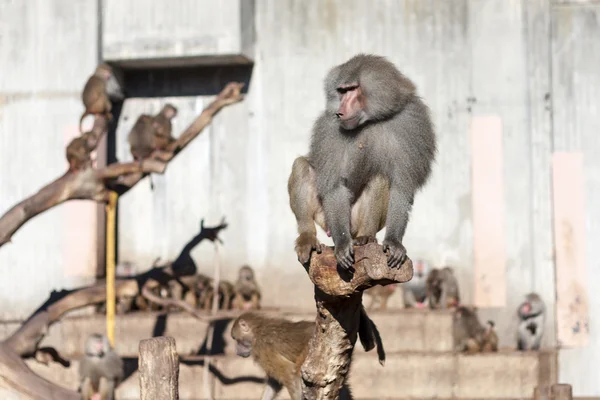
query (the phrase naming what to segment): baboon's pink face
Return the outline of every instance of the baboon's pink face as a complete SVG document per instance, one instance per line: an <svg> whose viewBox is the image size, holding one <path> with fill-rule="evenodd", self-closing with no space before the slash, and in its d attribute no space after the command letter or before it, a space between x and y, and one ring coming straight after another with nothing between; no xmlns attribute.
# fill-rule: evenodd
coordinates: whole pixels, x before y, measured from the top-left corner
<svg viewBox="0 0 600 400"><path fill-rule="evenodd" d="M355 83L351 84L344 84L337 87L336 89L340 97L340 105L336 114L338 118L341 127L346 130L351 130L357 128L365 119L365 97L359 85Z"/></svg>

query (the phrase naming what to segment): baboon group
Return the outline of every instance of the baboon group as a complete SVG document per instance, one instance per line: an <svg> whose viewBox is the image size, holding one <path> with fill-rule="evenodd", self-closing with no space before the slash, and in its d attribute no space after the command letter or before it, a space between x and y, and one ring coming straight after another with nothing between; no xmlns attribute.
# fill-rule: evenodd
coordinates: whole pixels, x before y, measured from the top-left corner
<svg viewBox="0 0 600 400"><path fill-rule="evenodd" d="M428 308L432 310L447 309L454 311L453 333L455 350L471 354L479 352L494 352L498 350L498 337L495 331L495 323L491 320L481 324L476 307L461 304L459 286L452 267L430 268L429 263L423 260L413 260L414 271L412 279L399 287L402 292L403 304L404 308ZM525 300L518 306L517 315L519 321L516 336L516 346L518 350L539 350L544 329L545 315L545 306L540 296L534 292L526 295ZM366 290L365 294L371 299L368 309L373 309L376 305L379 310L386 310L389 299L396 291L398 284L391 284L386 286L377 285Z"/></svg>
<svg viewBox="0 0 600 400"><path fill-rule="evenodd" d="M186 275L170 279L163 283L153 279L144 283L143 287L148 289L156 296L162 299L168 299L181 300L198 309L210 311L213 307L214 291L214 280L203 274ZM218 310L247 310L260 309L261 291L252 268L246 264L239 268L237 280L233 283L227 280L220 280L218 287ZM163 304L147 299L141 292L134 297L122 296L117 297L116 308L117 314L123 314L134 311L181 311L180 307L176 305L163 306ZM129 270L128 275L120 277L132 277L130 263L125 262L117 265L117 270ZM96 309L98 313L105 313L105 303L100 303Z"/></svg>
<svg viewBox="0 0 600 400"><path fill-rule="evenodd" d="M341 269L352 272L354 263L354 247L377 242L376 233L387 228L381 247L387 257L387 268L400 268L408 256L403 241L416 193L424 187L429 179L438 149L437 138L428 107L417 91L416 85L385 57L369 54L358 54L329 70L324 81L326 105L313 125L308 154L294 159L287 185L290 208L296 219L298 232L294 247L298 261L306 266L314 252L320 253L324 247L317 239L316 224L333 239L336 262ZM220 309L235 308L246 311L234 320L231 332L239 357L252 357L268 377L262 398L272 400L284 387L292 399L301 399L301 367L308 353L308 344L316 326L314 321L292 322L282 318L271 317L259 312L260 293L251 268L242 266L236 284L221 281L218 288ZM414 278L403 285L406 307L428 307L432 309L455 308L455 350L469 352L496 351L498 342L493 323L481 324L474 308L461 305L458 284L451 267L428 270L426 263L416 262ZM178 111L168 104L157 116L140 116L129 135L129 141L134 159L141 162L148 157L157 157L172 146L170 121ZM167 284L153 283L150 289L159 296L175 298L205 309L210 308L215 289L210 278L199 275L170 280ZM82 118L89 114L110 115L111 99L123 97L108 67L100 65L84 89L83 99L86 110ZM531 294L519 308L519 347L525 349L538 347L543 329L543 304L537 295ZM376 349L381 365L385 360L385 352L376 326L361 306L358 336L366 351ZM367 293L384 308L395 286L374 286ZM132 309L132 305L142 310L156 307L139 296L121 307ZM71 151L70 168L78 168L81 164ZM346 384L339 398L351 398L350 388ZM90 345L94 350L106 346L98 343Z"/></svg>

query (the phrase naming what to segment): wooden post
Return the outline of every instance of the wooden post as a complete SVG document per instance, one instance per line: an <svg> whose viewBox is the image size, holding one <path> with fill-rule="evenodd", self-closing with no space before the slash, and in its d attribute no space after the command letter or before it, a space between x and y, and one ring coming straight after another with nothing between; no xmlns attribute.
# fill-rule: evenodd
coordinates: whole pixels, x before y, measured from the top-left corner
<svg viewBox="0 0 600 400"><path fill-rule="evenodd" d="M537 386L534 390L534 400L550 400L550 386L548 385L539 385L541 386Z"/></svg>
<svg viewBox="0 0 600 400"><path fill-rule="evenodd" d="M301 370L302 376L303 399L337 399L348 372L353 348L357 339L363 291L377 284L384 285L409 281L413 275L412 263L409 258L400 268L392 269L387 266L387 258L379 244L372 243L364 246L354 247L355 269L354 273L338 272L333 248L325 248L320 255L313 252L308 270L309 277L315 286L315 297L317 309L317 328L309 343L309 352Z"/></svg>
<svg viewBox="0 0 600 400"><path fill-rule="evenodd" d="M170 337L157 337L140 341L139 350L139 360L140 388L141 400L179 400L178 389L179 360L176 349L176 343L174 338Z"/></svg>
<svg viewBox="0 0 600 400"><path fill-rule="evenodd" d="M573 400L572 390L572 386L568 384L555 384L551 386L550 392L550 396L551 400Z"/></svg>

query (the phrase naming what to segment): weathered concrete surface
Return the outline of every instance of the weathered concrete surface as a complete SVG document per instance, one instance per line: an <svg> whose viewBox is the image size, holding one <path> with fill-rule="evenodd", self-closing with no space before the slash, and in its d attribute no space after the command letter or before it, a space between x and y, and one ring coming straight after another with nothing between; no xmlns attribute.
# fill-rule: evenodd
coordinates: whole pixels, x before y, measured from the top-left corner
<svg viewBox="0 0 600 400"><path fill-rule="evenodd" d="M75 2L68 0L33 0L28 2L14 1L0 1L0 105L0 216L16 203L31 195L66 171L65 146L77 133L78 118L83 111L79 92L97 63L97 0L83 0ZM76 286L89 283L94 279L97 265L96 220L97 206L92 202L74 201L55 208L27 222L0 251L0 263L4 277L0 282L0 321L24 318L44 301L52 289Z"/></svg>
<svg viewBox="0 0 600 400"><path fill-rule="evenodd" d="M354 354L349 380L355 399L408 398L426 399L435 398L486 399L531 398L534 387L540 383L538 353L502 353L471 356L460 356L449 353L400 353L388 354L385 367L381 367L373 354ZM245 359L235 356L213 357L212 363L217 374L213 391L216 399L245 399L260 398L263 386L260 380L265 376L251 359ZM180 396L182 400L203 398L202 365L189 366L183 362L180 366ZM77 360L69 368L63 368L57 364L47 367L29 362L33 369L48 379L70 388L77 388ZM118 389L117 399L139 399L138 373L136 372L124 381ZM288 399L287 393L282 393L281 398Z"/></svg>
<svg viewBox="0 0 600 400"><path fill-rule="evenodd" d="M369 312L370 316L378 327L387 352L410 351L452 351L452 317L450 313L413 311L406 310L399 312ZM144 313L132 313L116 317L116 350L123 358L137 355L140 340L155 336L171 336L176 339L177 353L183 356L197 353L205 342L207 324L184 313L174 313L167 315ZM102 314L88 317L65 318L51 327L48 336L42 341L41 346L53 346L64 356L69 357L81 355L85 340L90 333L104 333L106 320ZM217 334L213 347L214 352L234 355L235 350L230 337L231 321L225 321L217 324L217 332L223 332L222 336ZM284 316L292 320L314 320L314 313L293 313ZM4 329L0 338L6 337L11 331ZM356 347L359 354L365 352L360 345ZM17 324L10 327L15 330Z"/></svg>
<svg viewBox="0 0 600 400"><path fill-rule="evenodd" d="M583 156L585 204L586 277L577 279L576 285L588 286L589 345L577 348L563 348L560 352L560 381L572 384L574 396L600 396L600 386L597 372L586 367L595 364L600 358L600 293L596 288L600 278L600 269L597 262L600 257L600 248L597 244L600 240L600 225L596 221L600 220L600 209L597 205L600 200L600 164L597 159L600 152L600 143L598 139L600 92L600 40L600 2L579 2L581 6L565 7L556 7L552 13L552 48L553 52L552 75L553 94L552 99L554 122L553 141L555 151L568 152L581 152ZM561 314L568 313L570 304L564 301L560 303Z"/></svg>
<svg viewBox="0 0 600 400"><path fill-rule="evenodd" d="M209 63L225 58L233 62L254 58L254 0L223 0L216 2L209 0L182 0L175 2L168 0L153 1L151 7L141 5L135 0L104 0L103 5L103 57L107 60L133 60L159 58L188 57L201 56L207 59Z"/></svg>

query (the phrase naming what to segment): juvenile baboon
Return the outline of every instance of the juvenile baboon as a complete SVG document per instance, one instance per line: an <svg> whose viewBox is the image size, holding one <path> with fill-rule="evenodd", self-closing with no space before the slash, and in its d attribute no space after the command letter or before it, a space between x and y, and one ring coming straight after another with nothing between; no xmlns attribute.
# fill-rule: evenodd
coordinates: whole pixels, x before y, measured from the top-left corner
<svg viewBox="0 0 600 400"><path fill-rule="evenodd" d="M194 307L198 306L198 295L196 290L197 284L199 279L201 279L200 275L191 275L189 276L184 276L173 279L168 282L169 293L169 297L177 300L181 300L186 302ZM175 307L175 310L179 310L179 307Z"/></svg>
<svg viewBox="0 0 600 400"><path fill-rule="evenodd" d="M84 351L85 355L79 366L80 386L80 391L84 400L98 399L94 395L99 394L101 400L113 400L115 389L124 377L124 368L122 360L113 350L110 345L106 336L99 334L92 334L87 338Z"/></svg>
<svg viewBox="0 0 600 400"><path fill-rule="evenodd" d="M176 107L171 104L166 104L154 118L153 122L153 126L155 133L155 144L157 149L165 149L168 145L176 140L172 135L172 124L171 120L176 117L178 111Z"/></svg>
<svg viewBox="0 0 600 400"><path fill-rule="evenodd" d="M83 114L80 119L79 129L82 133L81 125L84 118L88 115L105 115L111 120L112 101L121 101L124 97L121 87L114 75L111 67L106 64L99 64L93 75L87 80L82 93L82 99L85 109Z"/></svg>
<svg viewBox="0 0 600 400"><path fill-rule="evenodd" d="M231 336L236 342L236 354L244 358L252 356L257 364L264 370L267 376L267 384L262 396L262 400L273 400L284 386L288 391L291 399L298 400L302 398L301 387L301 367L308 353L308 345L315 328L315 321L305 321L293 322L285 319L269 317L255 312L246 312L234 321L231 332ZM346 385L340 394L340 398L351 398L349 387ZM361 324L366 321L361 318ZM368 324L366 329L370 329Z"/></svg>
<svg viewBox="0 0 600 400"><path fill-rule="evenodd" d="M481 348L481 352L494 352L498 351L498 347L499 339L495 330L495 325L493 321L487 321L487 326L482 339Z"/></svg>
<svg viewBox="0 0 600 400"><path fill-rule="evenodd" d="M445 267L441 269L433 268L427 277L426 284L427 300L431 309L444 309L457 307L460 303L460 299L458 282L455 278L452 267Z"/></svg>
<svg viewBox="0 0 600 400"><path fill-rule="evenodd" d="M494 328L494 323L489 320L487 328L481 324L478 317L476 307L459 306L454 313L454 320L453 331L455 351L464 352L471 354L479 352L495 352L498 348L498 338Z"/></svg>
<svg viewBox="0 0 600 400"><path fill-rule="evenodd" d="M341 268L350 269L354 261L353 245L374 241L376 233L386 226L386 234L382 245L388 256L388 266L398 268L407 257L403 240L415 194L428 180L436 151L436 137L428 108L417 93L415 85L384 57L360 54L330 70L325 79L326 109L314 124L308 157L300 157L294 162L288 184L291 208L297 220L299 236L296 241L296 251L300 262L307 263L313 250L320 251L321 246L316 237L315 222L332 236L335 247L336 258Z"/></svg>
<svg viewBox="0 0 600 400"><path fill-rule="evenodd" d="M413 276L411 280L402 284L404 305L407 308L421 308L426 306L427 300L427 291L426 284L427 278L430 272L430 268L428 263L422 260L415 260L413 263L413 270L414 268Z"/></svg>
<svg viewBox="0 0 600 400"><path fill-rule="evenodd" d="M73 171L78 170L90 165L92 161L91 153L95 148L98 141L93 131L89 131L82 134L71 141L66 149L66 157L69 164L69 170Z"/></svg>
<svg viewBox="0 0 600 400"><path fill-rule="evenodd" d="M234 286L230 281L221 280L219 283L219 303L218 308L224 310L230 310L232 307L232 303L235 292ZM209 310L212 308L214 292L214 286L212 278L208 284L204 284L204 289L199 293L198 303L202 309Z"/></svg>
<svg viewBox="0 0 600 400"><path fill-rule="evenodd" d="M238 277L235 284L235 296L233 302L233 308L236 309L243 310L260 309L261 292L257 282L256 282L253 269L247 265L243 265L238 272Z"/></svg>
<svg viewBox="0 0 600 400"><path fill-rule="evenodd" d="M545 315L545 304L539 295L534 293L527 294L524 302L520 304L517 311L519 322L517 332L517 349L521 351L539 350L544 331Z"/></svg>
<svg viewBox="0 0 600 400"><path fill-rule="evenodd" d="M128 135L128 141L134 160L142 160L149 157L155 150L163 150L176 139L171 135L172 131L171 119L175 117L177 113L177 109L171 104L166 104L156 116L152 116L144 114L140 115Z"/></svg>
<svg viewBox="0 0 600 400"><path fill-rule="evenodd" d="M156 296L164 299L168 299L170 295L168 283L162 283L152 279L147 281L143 285L142 290L147 289L151 292ZM134 303L137 309L141 311L158 311L164 308L161 304L155 303L154 301L147 299L142 295L140 290L140 294L137 295L134 300Z"/></svg>

